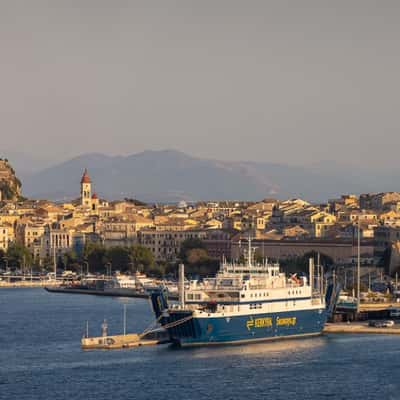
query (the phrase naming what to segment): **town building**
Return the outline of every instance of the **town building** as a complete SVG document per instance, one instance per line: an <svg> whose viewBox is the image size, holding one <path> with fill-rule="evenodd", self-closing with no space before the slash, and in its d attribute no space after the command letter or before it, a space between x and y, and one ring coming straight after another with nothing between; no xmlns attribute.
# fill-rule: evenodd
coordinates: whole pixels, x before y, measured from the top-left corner
<svg viewBox="0 0 400 400"><path fill-rule="evenodd" d="M382 258L387 250L391 248L392 244L400 240L400 226L394 227L396 226L385 226L377 226L374 230L374 256L377 258Z"/></svg>
<svg viewBox="0 0 400 400"><path fill-rule="evenodd" d="M152 252L157 261L165 261L172 262L177 260L183 242L188 239L205 239L207 235L207 230L183 230L163 231L152 229L145 229L138 232L138 242Z"/></svg>
<svg viewBox="0 0 400 400"><path fill-rule="evenodd" d="M266 240L257 238L252 241L252 245L257 248L258 253L267 258L275 260L289 260L295 258L302 257L308 253L313 252L322 254L330 257L336 264L345 264L350 263L356 258L357 252L357 246L353 241L345 240L320 240L316 239L294 240ZM236 237L233 238L231 246L232 250L231 255L232 259L238 259L245 253L247 237ZM374 247L373 241L364 239L361 243L361 255L364 260L369 260L373 257Z"/></svg>

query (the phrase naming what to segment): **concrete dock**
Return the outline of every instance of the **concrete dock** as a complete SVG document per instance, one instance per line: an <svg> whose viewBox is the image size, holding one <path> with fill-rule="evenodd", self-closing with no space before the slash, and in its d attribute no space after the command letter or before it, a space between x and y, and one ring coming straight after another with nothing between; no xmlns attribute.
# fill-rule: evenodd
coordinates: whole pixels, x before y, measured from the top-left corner
<svg viewBox="0 0 400 400"><path fill-rule="evenodd" d="M379 302L377 303L361 303L360 306L360 312L377 311L386 310L390 308L398 308L400 307L400 303L396 302Z"/></svg>
<svg viewBox="0 0 400 400"><path fill-rule="evenodd" d="M350 323L326 323L323 333L336 333L343 334L345 333L350 334L395 334L400 335L400 325L395 325L392 327L378 328L380 327L370 327L367 322L354 322Z"/></svg>
<svg viewBox="0 0 400 400"><path fill-rule="evenodd" d="M153 332L146 335L137 334L135 333L123 335L102 336L96 337L83 337L81 340L81 346L83 350L94 350L99 349L108 350L148 346L169 343L169 339L165 331L160 331L159 333Z"/></svg>
<svg viewBox="0 0 400 400"><path fill-rule="evenodd" d="M32 280L26 279L28 280L22 280L7 282L9 281L1 280L0 283L0 289L3 288L23 288L44 287L48 286L55 287L59 287L63 283L62 281L50 280Z"/></svg>

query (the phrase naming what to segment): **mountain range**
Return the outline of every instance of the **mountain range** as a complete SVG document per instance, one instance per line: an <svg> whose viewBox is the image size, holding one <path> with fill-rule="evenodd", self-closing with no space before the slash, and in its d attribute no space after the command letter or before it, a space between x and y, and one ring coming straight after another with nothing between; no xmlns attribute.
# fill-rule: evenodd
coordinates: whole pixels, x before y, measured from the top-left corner
<svg viewBox="0 0 400 400"><path fill-rule="evenodd" d="M344 193L355 193L399 190L398 174L392 172L361 170L331 162L319 163L307 166L293 166L264 162L242 161L223 161L197 158L175 150L147 151L127 156L111 156L103 154L85 154L53 166L29 173L24 171L20 175L23 185L23 194L28 197L56 200L68 200L79 196L79 183L83 170L87 168L94 184L94 188L99 196L108 199L134 198L149 202L166 202L208 200L257 200L269 197L281 199L297 197L316 202L339 196Z"/></svg>

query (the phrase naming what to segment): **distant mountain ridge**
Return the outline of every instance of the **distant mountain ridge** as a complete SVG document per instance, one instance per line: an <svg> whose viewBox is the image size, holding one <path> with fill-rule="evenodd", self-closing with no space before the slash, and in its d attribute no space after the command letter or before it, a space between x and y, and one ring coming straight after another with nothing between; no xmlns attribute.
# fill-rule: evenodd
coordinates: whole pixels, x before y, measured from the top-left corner
<svg viewBox="0 0 400 400"><path fill-rule="evenodd" d="M283 198L299 197L313 201L325 201L329 198L336 197L342 193L357 193L370 191L399 190L394 184L398 178L385 175L372 176L368 173L352 169L347 171L343 167L330 169L330 164L325 168L319 165L308 167L297 167L280 164L246 161L222 161L197 158L175 150L147 151L127 156L110 156L96 153L82 155L32 174L22 176L24 196L57 200L65 200L77 197L79 193L79 182L83 170L87 167L95 188L100 196L109 199L118 199L129 197L149 202L165 202L209 200L256 200L268 197Z"/></svg>

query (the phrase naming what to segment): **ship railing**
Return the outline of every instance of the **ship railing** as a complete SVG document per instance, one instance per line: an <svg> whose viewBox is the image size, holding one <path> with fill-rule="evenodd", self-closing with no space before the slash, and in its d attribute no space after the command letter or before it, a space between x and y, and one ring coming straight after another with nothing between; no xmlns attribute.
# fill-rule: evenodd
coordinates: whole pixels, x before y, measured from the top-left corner
<svg viewBox="0 0 400 400"><path fill-rule="evenodd" d="M271 285L264 284L262 285L249 285L249 289L252 290L262 290L272 288Z"/></svg>
<svg viewBox="0 0 400 400"><path fill-rule="evenodd" d="M301 283L288 282L286 286L288 288L297 288L305 286L303 285L305 284Z"/></svg>
<svg viewBox="0 0 400 400"><path fill-rule="evenodd" d="M232 285L211 284L210 284L197 284L196 289L205 290L228 290L226 289L233 290L241 290L243 286L242 284Z"/></svg>

